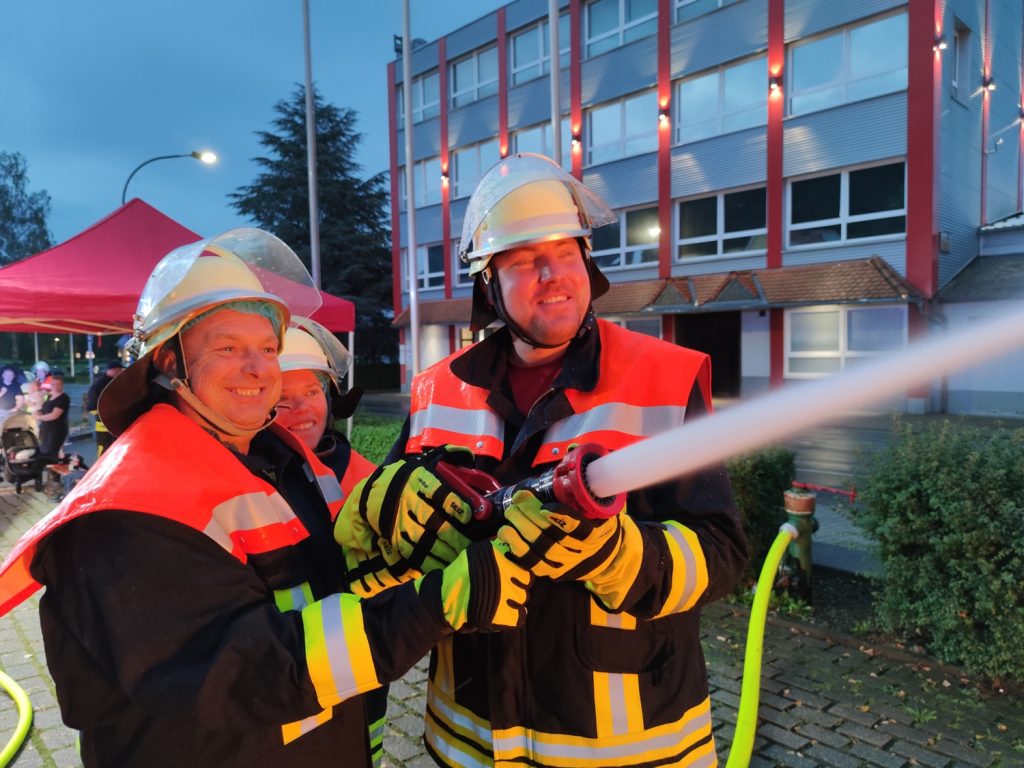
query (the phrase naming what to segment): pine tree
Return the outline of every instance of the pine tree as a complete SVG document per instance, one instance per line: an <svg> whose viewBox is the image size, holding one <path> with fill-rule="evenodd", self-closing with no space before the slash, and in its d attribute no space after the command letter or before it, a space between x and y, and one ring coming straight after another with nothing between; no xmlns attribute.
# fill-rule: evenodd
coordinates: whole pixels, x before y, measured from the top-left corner
<svg viewBox="0 0 1024 768"><path fill-rule="evenodd" d="M20 153L0 152L0 266L49 248L52 243L46 220L50 207L50 198L46 191L28 192L27 162Z"/></svg>
<svg viewBox="0 0 1024 768"><path fill-rule="evenodd" d="M324 101L314 89L322 289L356 303L356 355L361 362L378 362L396 358L396 332L392 329L390 232L387 225L388 195L384 172L363 180L354 155L363 136L356 130L357 114L349 108L339 108ZM233 207L261 228L271 232L292 247L309 268L310 248L304 87L299 86L289 99L279 101L274 108L273 130L256 132L268 155L253 159L263 170L252 184L242 187L230 195Z"/></svg>

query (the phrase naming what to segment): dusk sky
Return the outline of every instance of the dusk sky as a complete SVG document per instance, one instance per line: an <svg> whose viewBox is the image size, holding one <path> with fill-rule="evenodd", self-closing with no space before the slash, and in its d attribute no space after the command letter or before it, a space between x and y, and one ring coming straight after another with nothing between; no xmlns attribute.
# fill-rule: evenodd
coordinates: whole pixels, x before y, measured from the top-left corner
<svg viewBox="0 0 1024 768"><path fill-rule="evenodd" d="M256 178L257 169L250 159L262 153L254 131L270 128L275 102L288 97L304 79L302 0L179 0L175 2L113 0L85 3L75 0L0 3L0 150L20 152L28 162L30 191L45 189L53 201L49 223L55 242L63 241L117 209L127 177L138 164L154 156L211 149L221 160L209 167L187 157L150 163L132 179L127 196L141 198L204 237L247 223L229 205L227 195ZM388 169L386 66L393 58L393 35L402 33L402 0L310 0L313 78L322 96L333 105L356 109L364 138L358 158L366 176ZM411 0L411 36L433 40L503 5L502 0Z"/></svg>

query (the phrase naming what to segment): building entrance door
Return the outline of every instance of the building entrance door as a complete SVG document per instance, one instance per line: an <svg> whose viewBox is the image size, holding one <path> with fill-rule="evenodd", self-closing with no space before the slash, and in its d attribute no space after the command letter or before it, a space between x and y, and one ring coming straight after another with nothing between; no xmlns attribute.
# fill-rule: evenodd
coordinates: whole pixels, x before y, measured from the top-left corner
<svg viewBox="0 0 1024 768"><path fill-rule="evenodd" d="M710 312L676 315L675 336L677 344L710 354L712 364L712 394L716 397L736 397L740 396L741 374L741 312Z"/></svg>

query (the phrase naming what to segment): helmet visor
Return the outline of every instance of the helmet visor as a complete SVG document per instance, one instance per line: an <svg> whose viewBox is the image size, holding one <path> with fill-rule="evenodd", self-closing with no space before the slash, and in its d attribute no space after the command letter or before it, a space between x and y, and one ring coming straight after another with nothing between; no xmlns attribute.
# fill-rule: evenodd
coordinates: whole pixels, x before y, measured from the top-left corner
<svg viewBox="0 0 1024 768"><path fill-rule="evenodd" d="M341 381L348 372L351 362L351 356L346 348L331 331L317 322L305 317L292 317L292 325L307 333L314 338L326 357L330 369L329 373L337 386L341 389Z"/></svg>

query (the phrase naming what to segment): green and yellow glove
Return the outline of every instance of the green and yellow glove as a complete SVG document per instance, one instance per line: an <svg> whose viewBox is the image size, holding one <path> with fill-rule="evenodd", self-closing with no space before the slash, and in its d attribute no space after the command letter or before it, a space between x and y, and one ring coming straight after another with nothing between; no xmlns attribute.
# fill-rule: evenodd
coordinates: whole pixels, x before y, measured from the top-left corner
<svg viewBox="0 0 1024 768"><path fill-rule="evenodd" d="M439 573L429 573L416 581L417 592L443 615L445 622L455 631L494 631L520 627L526 619L526 605L533 578L530 572L516 565L507 555L507 547L499 541L479 541L459 553L455 560Z"/></svg>
<svg viewBox="0 0 1024 768"><path fill-rule="evenodd" d="M431 470L440 461L465 465L473 456L465 449L445 445L423 456L410 457L379 468L367 478L356 485L335 522L334 538L348 552L354 552L352 559L361 562L379 556L395 576L414 571L418 574L442 568L453 560L469 544L471 537L467 526L472 519L471 507Z"/></svg>

